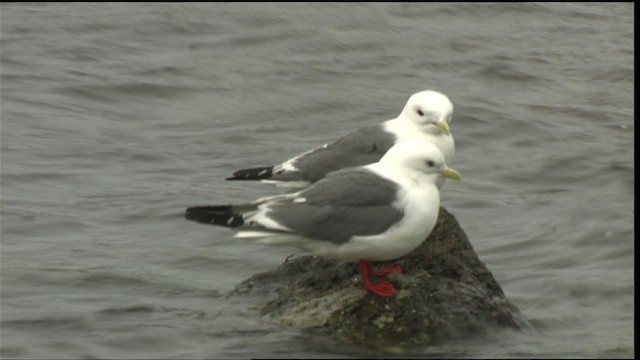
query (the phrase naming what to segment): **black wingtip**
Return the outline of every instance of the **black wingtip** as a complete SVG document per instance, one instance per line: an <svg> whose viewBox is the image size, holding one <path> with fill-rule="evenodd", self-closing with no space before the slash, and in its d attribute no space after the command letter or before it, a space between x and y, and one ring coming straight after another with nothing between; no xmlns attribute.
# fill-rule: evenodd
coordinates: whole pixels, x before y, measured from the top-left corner
<svg viewBox="0 0 640 360"><path fill-rule="evenodd" d="M269 166L267 167L261 167L245 169L239 170L233 173L233 176L225 178L227 181L244 180L262 180L271 178L273 174L273 166Z"/></svg>
<svg viewBox="0 0 640 360"><path fill-rule="evenodd" d="M234 213L231 205L219 205L215 206L195 206L187 208L185 212L185 219L200 223L231 227L236 227L241 225L244 223L242 216Z"/></svg>

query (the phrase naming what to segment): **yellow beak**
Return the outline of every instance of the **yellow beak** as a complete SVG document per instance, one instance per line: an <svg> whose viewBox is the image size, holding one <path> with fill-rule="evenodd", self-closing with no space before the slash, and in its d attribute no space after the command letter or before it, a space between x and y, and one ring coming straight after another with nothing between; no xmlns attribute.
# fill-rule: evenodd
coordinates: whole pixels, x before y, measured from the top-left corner
<svg viewBox="0 0 640 360"><path fill-rule="evenodd" d="M448 135L450 134L450 132L448 124L446 120L442 120L434 124L435 126L444 133Z"/></svg>
<svg viewBox="0 0 640 360"><path fill-rule="evenodd" d="M462 178L460 173L454 169L453 168L449 168L445 170L444 170L441 172L440 173L441 176L455 180L461 180Z"/></svg>

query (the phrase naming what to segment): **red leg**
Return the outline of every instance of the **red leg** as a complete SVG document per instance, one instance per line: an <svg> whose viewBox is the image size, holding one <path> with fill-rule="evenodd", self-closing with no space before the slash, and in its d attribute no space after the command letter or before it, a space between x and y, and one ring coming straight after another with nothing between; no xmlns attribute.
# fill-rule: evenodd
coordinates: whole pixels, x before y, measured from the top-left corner
<svg viewBox="0 0 640 360"><path fill-rule="evenodd" d="M365 260L360 260L358 265L359 265L360 272L365 286L365 290L366 290L380 296L385 297L393 296L397 291L390 282L383 280L374 283L370 283L368 276L370 275L374 275L371 267L369 263Z"/></svg>
<svg viewBox="0 0 640 360"><path fill-rule="evenodd" d="M402 268L399 264L395 264L390 267L376 271L372 269L371 268L370 274L376 276L380 276L395 272L400 273L402 272Z"/></svg>
<svg viewBox="0 0 640 360"><path fill-rule="evenodd" d="M402 269L399 264L395 264L390 267L377 271L375 271L367 261L361 260L361 262L364 262L367 269L369 275L380 276L381 276L394 272L402 273Z"/></svg>

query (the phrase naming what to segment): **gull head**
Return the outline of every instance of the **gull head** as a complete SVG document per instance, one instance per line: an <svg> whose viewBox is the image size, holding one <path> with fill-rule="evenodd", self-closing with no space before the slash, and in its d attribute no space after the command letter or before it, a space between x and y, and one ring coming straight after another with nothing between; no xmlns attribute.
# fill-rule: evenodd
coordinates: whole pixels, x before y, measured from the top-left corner
<svg viewBox="0 0 640 360"><path fill-rule="evenodd" d="M439 92L431 90L427 90L413 94L407 102L402 112L403 115L420 127L430 126L434 126L440 131L448 135L450 133L448 124L451 120L453 109L453 105L447 96Z"/></svg>
<svg viewBox="0 0 640 360"><path fill-rule="evenodd" d="M412 177L418 176L421 177L427 176L432 179L434 184L439 176L441 176L455 180L461 180L461 175L455 170L447 166L446 162L443 155L439 149L428 141L420 140L412 140L399 143L390 148L380 161L381 165L391 169L397 170Z"/></svg>

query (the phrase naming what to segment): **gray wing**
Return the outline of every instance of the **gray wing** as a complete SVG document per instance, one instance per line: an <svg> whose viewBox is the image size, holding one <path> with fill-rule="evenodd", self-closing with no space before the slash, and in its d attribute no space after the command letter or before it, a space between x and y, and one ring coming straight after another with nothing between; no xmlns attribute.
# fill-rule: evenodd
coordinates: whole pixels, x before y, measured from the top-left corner
<svg viewBox="0 0 640 360"><path fill-rule="evenodd" d="M402 218L403 214L401 210L393 206L399 186L391 181L381 178L365 169L345 169L330 174L325 178L300 193L298 197L304 197L306 202L276 202L269 206L268 216L279 223L308 238L312 239L329 241L338 244L347 242L352 236L362 236L379 234L385 231Z"/></svg>
<svg viewBox="0 0 640 360"><path fill-rule="evenodd" d="M310 182L315 182L323 178L328 173L341 169L349 167L365 165L379 161L382 156L395 144L395 135L384 131L382 125L373 125L358 130L347 135L324 147L319 147L293 161L292 165L297 168L302 175Z"/></svg>

